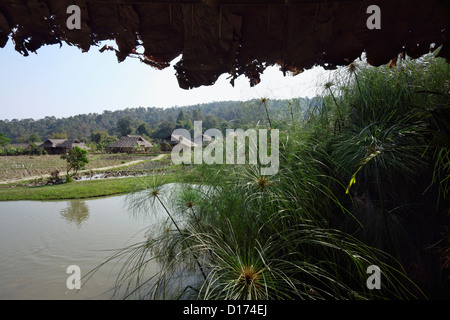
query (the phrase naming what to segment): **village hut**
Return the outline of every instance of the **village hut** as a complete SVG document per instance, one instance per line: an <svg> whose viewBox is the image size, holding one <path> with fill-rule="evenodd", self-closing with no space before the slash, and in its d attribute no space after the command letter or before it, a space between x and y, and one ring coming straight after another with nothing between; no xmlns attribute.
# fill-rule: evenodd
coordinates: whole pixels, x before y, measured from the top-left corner
<svg viewBox="0 0 450 320"><path fill-rule="evenodd" d="M203 147L208 145L213 142L213 138L211 136L204 134L202 134L194 138L194 142L199 143L201 143Z"/></svg>
<svg viewBox="0 0 450 320"><path fill-rule="evenodd" d="M162 151L168 151L172 150L175 145L181 144L187 147L193 148L198 145L196 144L188 137L182 135L176 134L171 134L163 139L160 145Z"/></svg>
<svg viewBox="0 0 450 320"><path fill-rule="evenodd" d="M43 143L38 146L38 147L42 147L48 154L63 154L67 152L67 151L76 147L77 146L83 149L84 149L88 150L89 148L82 142L76 139L48 139Z"/></svg>
<svg viewBox="0 0 450 320"><path fill-rule="evenodd" d="M150 142L138 135L127 135L122 137L117 141L112 144L108 145L106 148L108 152L116 153L121 152L131 153L146 152L153 146Z"/></svg>

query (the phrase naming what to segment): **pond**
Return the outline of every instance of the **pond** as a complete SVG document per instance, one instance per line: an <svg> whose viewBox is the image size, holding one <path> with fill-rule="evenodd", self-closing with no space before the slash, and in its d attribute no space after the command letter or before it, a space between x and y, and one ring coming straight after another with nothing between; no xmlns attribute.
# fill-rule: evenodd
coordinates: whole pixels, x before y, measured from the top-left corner
<svg viewBox="0 0 450 320"><path fill-rule="evenodd" d="M75 275L67 268L72 265L78 266L82 277L120 249L144 241L149 226L158 222L158 215L136 216L125 207L125 195L96 199L60 201L22 201L0 202L0 299L7 300L25 299L62 300L110 299L113 293L107 291L113 288L121 265L111 262L102 267L87 281L83 282L80 290L69 289L66 283L70 276ZM148 272L155 272L157 265L150 267Z"/></svg>

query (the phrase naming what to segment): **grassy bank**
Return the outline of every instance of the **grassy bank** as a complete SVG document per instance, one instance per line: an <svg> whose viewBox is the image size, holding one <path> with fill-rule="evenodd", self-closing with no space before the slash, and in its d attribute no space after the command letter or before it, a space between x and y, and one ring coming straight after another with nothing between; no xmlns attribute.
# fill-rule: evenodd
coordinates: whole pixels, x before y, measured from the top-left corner
<svg viewBox="0 0 450 320"><path fill-rule="evenodd" d="M0 189L0 201L37 200L52 200L75 199L89 198L122 194L130 192L133 188L149 179L152 176L140 176L138 177L116 178L82 181L53 185L22 187L12 187ZM192 170L184 170L187 168L172 168L171 172L157 173L165 183L170 183L177 182L181 183L188 182L199 182L199 175Z"/></svg>

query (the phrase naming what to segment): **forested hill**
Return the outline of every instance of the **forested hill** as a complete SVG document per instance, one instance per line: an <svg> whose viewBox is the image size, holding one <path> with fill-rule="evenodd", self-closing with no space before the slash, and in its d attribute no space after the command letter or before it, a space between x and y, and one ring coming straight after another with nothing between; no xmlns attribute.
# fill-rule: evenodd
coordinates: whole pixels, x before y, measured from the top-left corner
<svg viewBox="0 0 450 320"><path fill-rule="evenodd" d="M79 139L86 142L99 139L99 135L104 136L120 136L126 134L140 134L153 139L159 139L168 135L176 128L185 128L189 130L193 129L193 121L203 120L203 129L214 128L224 130L228 128L246 128L257 123L273 122L273 124L279 122L301 117L307 106L316 104L320 102L319 98L297 98L289 100L256 99L247 101L224 101L180 107L162 108L148 107L128 108L116 111L105 111L100 114L94 113L84 114L63 118L56 118L52 115L39 120L27 119L0 120L0 133L4 134L15 143L34 141L43 141L49 138L60 138Z"/></svg>

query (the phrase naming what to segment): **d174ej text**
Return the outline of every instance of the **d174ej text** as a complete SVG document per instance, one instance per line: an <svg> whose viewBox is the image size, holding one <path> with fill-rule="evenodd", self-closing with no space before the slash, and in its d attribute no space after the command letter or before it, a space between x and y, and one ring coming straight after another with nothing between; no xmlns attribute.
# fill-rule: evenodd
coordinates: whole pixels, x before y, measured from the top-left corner
<svg viewBox="0 0 450 320"><path fill-rule="evenodd" d="M215 306L195 306L192 304L183 308L183 315L206 315L214 318L217 314L238 315L256 315L264 317L267 315L267 305L261 304L254 305L250 304L228 304L226 308L219 307Z"/></svg>

